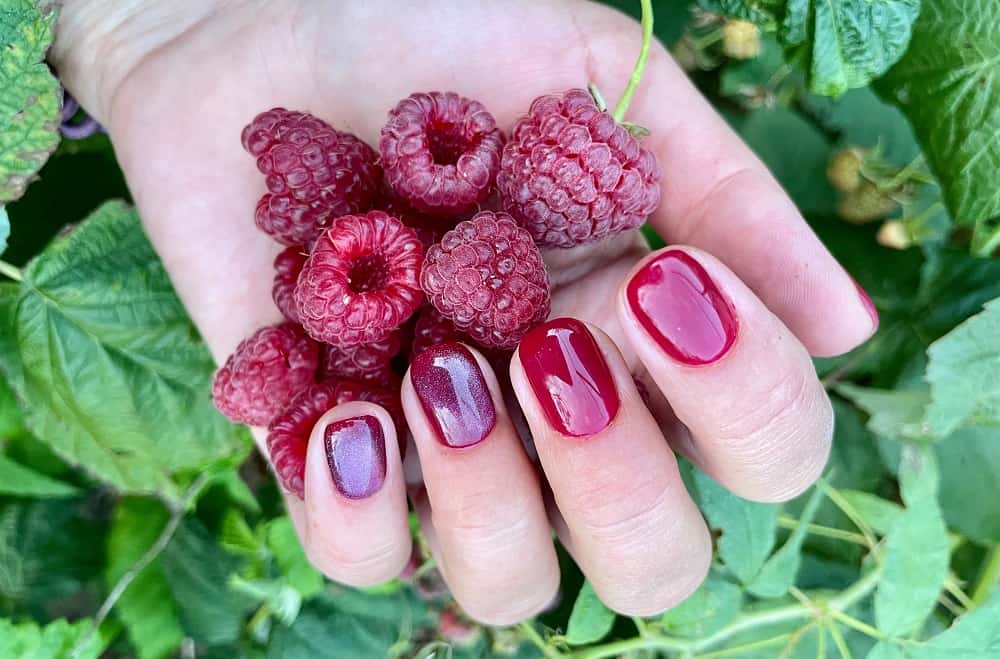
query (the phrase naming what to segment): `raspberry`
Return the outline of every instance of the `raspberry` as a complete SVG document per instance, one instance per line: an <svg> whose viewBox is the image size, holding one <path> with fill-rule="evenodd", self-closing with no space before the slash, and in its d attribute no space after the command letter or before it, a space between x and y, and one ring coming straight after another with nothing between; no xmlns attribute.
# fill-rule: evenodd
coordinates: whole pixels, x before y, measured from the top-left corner
<svg viewBox="0 0 1000 659"><path fill-rule="evenodd" d="M416 311L423 299L418 281L423 249L413 230L381 211L371 211L364 215L349 215L338 218L330 228L319 237L301 272L295 292L295 299L300 319L307 333L319 341L343 348L382 341Z"/></svg>
<svg viewBox="0 0 1000 659"><path fill-rule="evenodd" d="M727 19L723 26L723 52L729 57L736 59L751 59L758 56L761 52L760 30L757 25L749 21L737 19Z"/></svg>
<svg viewBox="0 0 1000 659"><path fill-rule="evenodd" d="M532 102L528 114L516 123L510 140L505 147L497 183L502 208L527 229L540 246L568 247L600 239L610 234L639 227L658 205L660 198L660 170L656 158L606 112L599 110L588 92L573 88L560 96L541 96Z"/></svg>
<svg viewBox="0 0 1000 659"><path fill-rule="evenodd" d="M300 322L294 300L294 291L300 271L308 256L303 247L291 246L279 253L274 262L275 276L272 291L272 297L277 307L285 318L296 323Z"/></svg>
<svg viewBox="0 0 1000 659"><path fill-rule="evenodd" d="M419 210L445 216L460 215L471 211L489 195L499 169L503 138L494 118L481 103L450 92L414 93L400 102L389 114L389 119L381 132L379 149L387 181L394 191Z"/></svg>
<svg viewBox="0 0 1000 659"><path fill-rule="evenodd" d="M451 341L463 341L467 340L449 319L445 317L432 306L427 304L418 314L415 326L410 356L412 360L425 350L435 345Z"/></svg>
<svg viewBox="0 0 1000 659"><path fill-rule="evenodd" d="M440 243L429 250L422 270L420 282L430 301L438 311L479 344L491 348L514 348L527 331L547 317L550 307L549 281L541 255L527 231L517 226L509 215L501 212L481 211L471 219L460 223L445 235Z"/></svg>
<svg viewBox="0 0 1000 659"><path fill-rule="evenodd" d="M255 218L258 227L284 245L309 245L334 218L369 208L376 196L381 182L381 175L375 151L355 136L335 130L324 121L307 113L275 108L257 116L242 132L242 142L245 149L257 159L258 169L265 174L268 192L258 202Z"/></svg>
<svg viewBox="0 0 1000 659"><path fill-rule="evenodd" d="M270 425L267 440L268 451L275 470L283 486L300 498L304 498L304 471L309 438L314 426L324 413L340 404L356 400L368 401L382 406L392 417L398 429L403 428L403 416L398 394L362 383L345 380L331 380L310 385L299 392L280 415L276 417ZM398 438L404 437L404 432L398 430Z"/></svg>
<svg viewBox="0 0 1000 659"><path fill-rule="evenodd" d="M313 381L318 363L318 346L296 324L286 322L261 329L241 343L216 374L213 383L213 402L220 412L233 421L250 425L265 426L288 405L296 391Z"/></svg>
<svg viewBox="0 0 1000 659"><path fill-rule="evenodd" d="M392 368L391 361L399 352L401 347L401 329L391 332L383 341L347 348L341 348L331 345L322 345L320 353L318 379L347 378L377 384L386 388L392 388L394 384L398 386L398 378Z"/></svg>

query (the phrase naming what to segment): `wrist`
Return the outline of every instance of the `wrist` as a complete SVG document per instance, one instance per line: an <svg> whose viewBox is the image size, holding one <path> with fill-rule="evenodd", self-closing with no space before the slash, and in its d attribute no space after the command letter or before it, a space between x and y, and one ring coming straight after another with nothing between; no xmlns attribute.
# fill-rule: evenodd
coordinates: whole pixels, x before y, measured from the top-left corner
<svg viewBox="0 0 1000 659"><path fill-rule="evenodd" d="M151 54L164 48L215 10L216 3L199 0L180 0L165 2L149 0L66 0L60 4L60 15L56 25L54 43L48 55L62 83L91 115L105 126L110 124L115 95L125 81Z"/></svg>

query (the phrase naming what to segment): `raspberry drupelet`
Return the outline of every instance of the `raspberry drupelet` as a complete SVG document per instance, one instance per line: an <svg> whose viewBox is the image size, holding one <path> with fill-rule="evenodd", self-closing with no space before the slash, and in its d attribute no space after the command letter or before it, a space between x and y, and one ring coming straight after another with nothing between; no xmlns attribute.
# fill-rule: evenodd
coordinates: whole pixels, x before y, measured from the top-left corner
<svg viewBox="0 0 1000 659"><path fill-rule="evenodd" d="M243 130L241 140L246 151L256 158L258 169L265 175L268 192L261 198L256 207L255 222L260 229L284 245L309 245L333 219L342 215L360 212L370 208L378 193L382 178L375 151L355 136L336 130L324 121L308 113L275 108L257 115Z"/></svg>
<svg viewBox="0 0 1000 659"><path fill-rule="evenodd" d="M286 407L298 390L313 382L318 364L318 345L295 324L287 322L263 328L241 343L215 375L212 390L213 402L220 412L233 421L258 426L265 426Z"/></svg>
<svg viewBox="0 0 1000 659"><path fill-rule="evenodd" d="M300 322L294 300L294 291L298 277L308 255L303 247L292 246L285 249L276 256L274 263L275 275L272 290L272 298L276 306L285 318L296 323Z"/></svg>
<svg viewBox="0 0 1000 659"><path fill-rule="evenodd" d="M527 231L520 227L505 213L482 211L469 220L460 223L428 251L421 275L421 284L429 300L441 315L453 322L456 328L485 348L513 349L527 331L547 317L550 307L550 289L547 273L540 253Z"/></svg>
<svg viewBox="0 0 1000 659"><path fill-rule="evenodd" d="M295 291L295 299L300 321L308 334L318 341L344 348L382 341L414 313L424 299L418 280L424 250L414 231L382 211L371 211L364 215L341 216L317 240L301 271Z"/></svg>
<svg viewBox="0 0 1000 659"><path fill-rule="evenodd" d="M598 240L614 233L639 227L658 206L660 199L660 168L654 155L648 150L607 112L599 109L588 91L572 89L559 96L541 96L533 101L526 116L518 120L504 149L497 183L502 209L528 230L539 246L564 248Z"/></svg>
<svg viewBox="0 0 1000 659"><path fill-rule="evenodd" d="M489 196L499 169L503 137L493 117L482 104L450 92L414 93L401 101L389 114L389 120L382 130L379 145L379 150L386 180L394 192L418 210L441 216L455 216L471 212Z"/></svg>

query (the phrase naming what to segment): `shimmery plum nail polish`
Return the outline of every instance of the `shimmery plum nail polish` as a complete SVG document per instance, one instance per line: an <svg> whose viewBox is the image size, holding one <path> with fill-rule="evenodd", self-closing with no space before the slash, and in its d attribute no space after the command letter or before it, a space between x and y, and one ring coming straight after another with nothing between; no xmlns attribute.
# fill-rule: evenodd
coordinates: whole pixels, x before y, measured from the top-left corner
<svg viewBox="0 0 1000 659"><path fill-rule="evenodd" d="M384 482L386 473L386 463L385 440L381 424L375 416L364 415L335 421L327 426L323 435L327 460L335 486L342 495L350 499L362 499L370 496L379 490Z"/></svg>
<svg viewBox="0 0 1000 659"><path fill-rule="evenodd" d="M703 365L712 363L724 356L735 342L739 323L734 311L728 300L697 261L685 252L678 250L668 250L651 259L630 280L626 289L626 299L639 323L669 356L685 365Z"/></svg>
<svg viewBox="0 0 1000 659"><path fill-rule="evenodd" d="M550 425L561 434L577 437L586 437L604 430L614 418L620 406L620 400L612 374L594 337L582 322L569 318L558 318L535 328L521 341L518 354L527 379Z"/></svg>
<svg viewBox="0 0 1000 659"><path fill-rule="evenodd" d="M412 384L439 442L448 447L457 448L470 447L484 440L492 430L496 421L496 411L486 382L475 358L464 345L453 341L436 345L424 351L411 362L410 375Z"/></svg>

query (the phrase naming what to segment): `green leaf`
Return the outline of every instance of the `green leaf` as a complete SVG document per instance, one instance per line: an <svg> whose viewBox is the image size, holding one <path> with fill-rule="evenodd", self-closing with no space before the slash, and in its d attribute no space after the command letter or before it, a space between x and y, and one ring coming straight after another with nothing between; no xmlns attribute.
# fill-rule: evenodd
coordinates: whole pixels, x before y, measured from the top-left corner
<svg viewBox="0 0 1000 659"><path fill-rule="evenodd" d="M911 47L879 84L879 89L887 94L910 119L934 172L944 188L944 197L956 223L974 227L973 251L985 255L996 248L1000 239L1000 186L996 186L996 174L1000 165L1000 6L995 0L924 0L921 14L914 27Z"/></svg>
<svg viewBox="0 0 1000 659"><path fill-rule="evenodd" d="M572 645L583 645L600 641L609 633L616 619L616 614L605 606L598 597L589 581L585 581L578 594L569 619L566 635L566 641Z"/></svg>
<svg viewBox="0 0 1000 659"><path fill-rule="evenodd" d="M165 579L159 559L155 559L137 575L122 594L113 610L118 619L122 622L140 659L160 659L173 653L181 645L184 635L180 622L176 603ZM167 522L168 514L165 508L155 500L140 498L125 498L116 507L108 542L108 564L106 578L109 590L129 570L136 564L154 543Z"/></svg>
<svg viewBox="0 0 1000 659"><path fill-rule="evenodd" d="M220 544L230 553L252 557L261 555L262 542L254 533L243 516L238 510L230 508L224 514L220 534Z"/></svg>
<svg viewBox="0 0 1000 659"><path fill-rule="evenodd" d="M1000 297L987 304L984 311L969 319L932 344L928 350L927 380L931 388L931 400L927 412L927 421L935 435L944 436L964 424L1000 426Z"/></svg>
<svg viewBox="0 0 1000 659"><path fill-rule="evenodd" d="M721 536L718 542L718 556L741 582L748 583L757 575L773 548L776 540L777 519L781 506L747 501L731 493L702 472L694 470L694 482L700 507L710 526L721 531Z"/></svg>
<svg viewBox="0 0 1000 659"><path fill-rule="evenodd" d="M16 624L6 619L0 619L0 656L15 659L97 659L103 650L103 642L100 634L93 631L93 621L85 619L70 623L65 620L60 619L41 627L33 622ZM85 636L87 640L77 649L77 646Z"/></svg>
<svg viewBox="0 0 1000 659"><path fill-rule="evenodd" d="M426 605L410 591L400 591L384 596L364 595L352 590L326 590L305 604L295 622L289 627L278 626L273 632L267 651L268 659L282 659L330 656L333 648L337 657L364 659L391 656L388 651L408 630L429 621Z"/></svg>
<svg viewBox="0 0 1000 659"><path fill-rule="evenodd" d="M805 212L825 211L834 208L837 196L827 181L825 172L831 153L831 145L824 135L800 114L785 108L755 110L739 127L740 135L765 163L800 208ZM775 140L774 135L782 135L783 139Z"/></svg>
<svg viewBox="0 0 1000 659"><path fill-rule="evenodd" d="M824 498L823 491L814 487L799 517L799 524L792 532L782 547L769 557L753 580L747 586L747 590L758 597L772 598L784 595L794 583L801 561L802 546L808 532L808 526L814 518Z"/></svg>
<svg viewBox="0 0 1000 659"><path fill-rule="evenodd" d="M196 520L186 519L178 527L173 538L162 554L161 564L167 582L179 607L183 626L193 638L208 644L220 644L234 641L239 637L243 616L254 605L250 598L229 588L228 584L231 577L237 570L241 561L225 552L221 547Z"/></svg>
<svg viewBox="0 0 1000 659"><path fill-rule="evenodd" d="M900 472L901 487L907 507L891 527L886 537L883 564L883 575L874 598L876 624L879 630L891 636L903 636L918 628L934 608L948 572L950 551L946 528L935 497L937 474L929 453L908 448L901 463Z"/></svg>
<svg viewBox="0 0 1000 659"><path fill-rule="evenodd" d="M673 634L687 638L704 637L720 629L736 618L742 607L743 601L743 592L738 586L712 573L693 594L677 606L662 615L661 624Z"/></svg>
<svg viewBox="0 0 1000 659"><path fill-rule="evenodd" d="M68 236L56 240L26 268L16 299L0 308L0 336L10 335L14 359L2 363L19 398L25 402L26 423L34 434L48 443L60 456L124 492L179 496L170 476L179 471L201 470L218 460L235 457L248 449L244 436L213 409L208 391L213 365L174 292L164 270L144 234L134 211L121 202L108 202Z"/></svg>
<svg viewBox="0 0 1000 659"><path fill-rule="evenodd" d="M235 574L228 583L235 591L246 595L259 603L268 605L275 616L284 624L289 625L294 622L299 613L303 599L298 591L281 580L245 579Z"/></svg>
<svg viewBox="0 0 1000 659"><path fill-rule="evenodd" d="M58 144L59 138L58 128L61 96L58 83L45 63L45 55L53 37L52 30L57 14L51 11L43 15L33 0L8 0L0 9L0 43L3 47L3 56L0 60L0 204L16 199L22 195L28 183Z"/></svg>
<svg viewBox="0 0 1000 659"><path fill-rule="evenodd" d="M1000 542L1000 497L983 495L988 492L995 492L1000 479L1000 437L995 429L977 428L967 428L956 432L945 441L935 443L934 448L942 477L940 488L940 504L947 524L973 539L985 542Z"/></svg>
<svg viewBox="0 0 1000 659"><path fill-rule="evenodd" d="M998 590L981 606L958 618L950 628L930 639L923 645L919 645L909 650L913 659L990 659L1000 656L1000 627L997 623L1000 618L1000 590Z"/></svg>
<svg viewBox="0 0 1000 659"><path fill-rule="evenodd" d="M274 556L280 571L291 585L305 598L313 597L323 589L324 581L322 576L309 562L303 550L297 534L288 516L275 519L268 523L266 531L266 543Z"/></svg>
<svg viewBox="0 0 1000 659"><path fill-rule="evenodd" d="M867 427L874 433L884 437L895 439L902 438L917 439L926 437L928 430L924 422L925 409L930 399L929 392L924 389L882 390L866 388L848 384L841 384L836 386L835 390L853 402L870 415Z"/></svg>
<svg viewBox="0 0 1000 659"><path fill-rule="evenodd" d="M0 205L0 255L2 255L6 249L8 240L10 233L10 226L8 214L6 208Z"/></svg>
<svg viewBox="0 0 1000 659"><path fill-rule="evenodd" d="M81 603L91 602L86 594L98 592L104 567L106 527L103 519L95 518L94 504L86 499L49 499L11 500L4 501L0 514L0 600L25 615L29 614L38 619L46 619L52 616L52 611L75 600L73 611L79 611Z"/></svg>
<svg viewBox="0 0 1000 659"><path fill-rule="evenodd" d="M842 490L840 493L868 525L876 532L882 535L887 534L904 510L902 506L894 502L886 500L867 492L852 490Z"/></svg>
<svg viewBox="0 0 1000 659"><path fill-rule="evenodd" d="M898 646L889 641L879 641L866 656L866 659L909 659L908 655Z"/></svg>
<svg viewBox="0 0 1000 659"><path fill-rule="evenodd" d="M810 72L810 87L815 93L834 96L851 89L865 86L875 78L886 72L904 53L910 40L913 24L920 10L920 0L815 0L813 4L813 37Z"/></svg>
<svg viewBox="0 0 1000 659"><path fill-rule="evenodd" d="M57 498L72 496L78 492L77 488L37 472L14 461L0 454L0 494L40 498L53 497Z"/></svg>
<svg viewBox="0 0 1000 659"><path fill-rule="evenodd" d="M0 439L4 439L11 438L24 432L22 415L13 391L2 376L0 376Z"/></svg>

